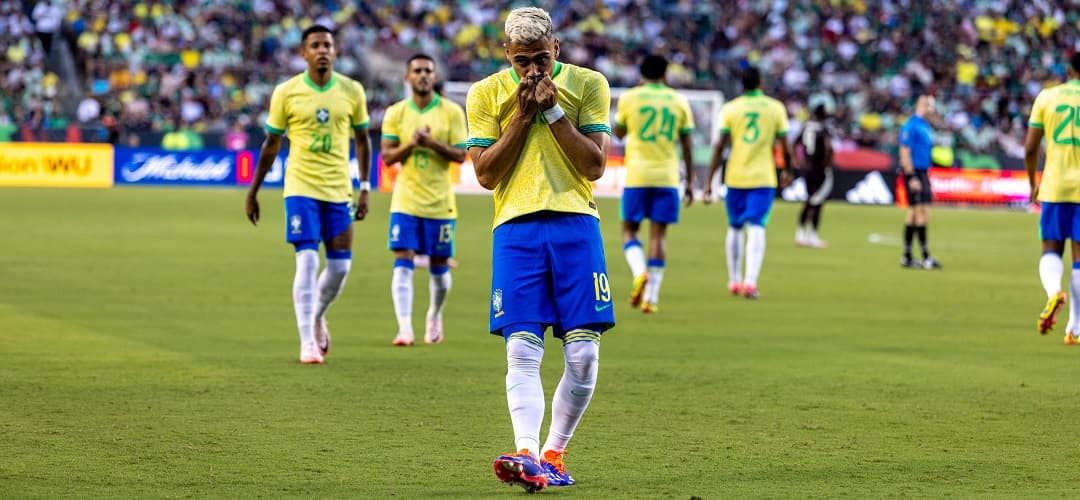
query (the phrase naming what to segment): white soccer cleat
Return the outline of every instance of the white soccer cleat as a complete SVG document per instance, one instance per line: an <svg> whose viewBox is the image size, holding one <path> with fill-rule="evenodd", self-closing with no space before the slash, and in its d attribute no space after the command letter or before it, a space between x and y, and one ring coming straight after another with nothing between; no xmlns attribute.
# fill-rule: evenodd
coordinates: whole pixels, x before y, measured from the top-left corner
<svg viewBox="0 0 1080 500"><path fill-rule="evenodd" d="M427 319L424 342L428 344L435 344L443 342L443 329L441 316L437 317L432 317Z"/></svg>
<svg viewBox="0 0 1080 500"><path fill-rule="evenodd" d="M827 247L827 243L821 239L816 233L809 233L805 245L812 248L817 248L819 249Z"/></svg>
<svg viewBox="0 0 1080 500"><path fill-rule="evenodd" d="M392 342L392 345L397 346L411 346L415 344L414 338L414 334L411 332L399 332Z"/></svg>
<svg viewBox="0 0 1080 500"><path fill-rule="evenodd" d="M328 329L327 321L323 318L317 318L314 327L314 333L315 341L322 355L326 356L330 348L331 338Z"/></svg>
<svg viewBox="0 0 1080 500"><path fill-rule="evenodd" d="M309 342L301 345L300 358L300 363L305 364L321 364L324 362L324 358L315 342Z"/></svg>
<svg viewBox="0 0 1080 500"><path fill-rule="evenodd" d="M809 246L809 242L806 231L801 227L797 229L795 239L795 244L798 246Z"/></svg>

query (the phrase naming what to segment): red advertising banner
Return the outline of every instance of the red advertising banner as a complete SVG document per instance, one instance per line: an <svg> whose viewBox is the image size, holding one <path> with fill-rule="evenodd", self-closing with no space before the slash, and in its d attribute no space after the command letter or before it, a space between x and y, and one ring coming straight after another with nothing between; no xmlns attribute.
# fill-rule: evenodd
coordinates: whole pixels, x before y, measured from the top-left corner
<svg viewBox="0 0 1080 500"><path fill-rule="evenodd" d="M983 170L940 168L935 167L930 169L929 173L934 201L948 203L966 203L982 205L1026 205L1030 196L1030 189L1026 172L1007 170ZM902 177L897 178L897 199L899 204L904 204L906 199L905 193L907 186L903 185Z"/></svg>

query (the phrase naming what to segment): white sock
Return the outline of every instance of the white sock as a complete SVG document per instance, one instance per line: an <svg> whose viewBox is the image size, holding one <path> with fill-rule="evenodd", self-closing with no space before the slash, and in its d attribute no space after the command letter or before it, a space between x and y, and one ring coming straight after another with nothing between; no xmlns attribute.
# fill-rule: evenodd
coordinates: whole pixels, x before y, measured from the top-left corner
<svg viewBox="0 0 1080 500"><path fill-rule="evenodd" d="M645 290L644 301L653 304L659 304L659 294L661 283L663 279L664 270L664 266L648 266L648 279Z"/></svg>
<svg viewBox="0 0 1080 500"><path fill-rule="evenodd" d="M319 265L319 256L317 251L312 249L304 249L296 252L296 269L293 286L293 298L296 320L301 343L309 343L314 342L314 326L316 303L316 282Z"/></svg>
<svg viewBox="0 0 1080 500"><path fill-rule="evenodd" d="M1048 298L1052 297L1061 291L1061 284L1063 272L1063 263L1061 255L1051 252L1046 252L1040 257L1039 264L1039 275L1043 286Z"/></svg>
<svg viewBox="0 0 1080 500"><path fill-rule="evenodd" d="M809 232L808 227L800 224L797 228L796 236L795 238L797 242L803 241L806 239Z"/></svg>
<svg viewBox="0 0 1080 500"><path fill-rule="evenodd" d="M339 296L344 285L351 267L351 259L327 259L327 263L326 267L320 274L318 280L318 287L319 295L315 318L320 318L324 317L328 309L335 299Z"/></svg>
<svg viewBox="0 0 1080 500"><path fill-rule="evenodd" d="M429 281L430 303L427 315L428 318L440 317L447 297L452 285L451 273L447 270L441 274L431 274Z"/></svg>
<svg viewBox="0 0 1080 500"><path fill-rule="evenodd" d="M729 226L726 237L726 253L729 278L729 282L742 283L742 244L742 230L731 227Z"/></svg>
<svg viewBox="0 0 1080 500"><path fill-rule="evenodd" d="M539 437L546 404L542 385L540 368L543 355L543 346L520 338L512 338L506 344L507 356L506 395L515 437L515 450L527 449L539 458Z"/></svg>
<svg viewBox="0 0 1080 500"><path fill-rule="evenodd" d="M746 277L745 282L756 287L763 262L766 247L765 228L757 225L749 225L747 228L747 238Z"/></svg>
<svg viewBox="0 0 1080 500"><path fill-rule="evenodd" d="M1078 322L1080 322L1080 293L1080 270L1074 267L1071 272L1069 287L1069 310L1070 314L1066 331L1068 333L1074 335L1080 334L1075 330Z"/></svg>
<svg viewBox="0 0 1080 500"><path fill-rule="evenodd" d="M399 265L394 265L391 290L395 313L399 326L399 333L412 333L413 274L414 271L412 267Z"/></svg>
<svg viewBox="0 0 1080 500"><path fill-rule="evenodd" d="M553 397L550 428L543 450L565 450L567 445L590 402L596 385L599 357L599 341L578 341L569 343L564 346L565 367L563 375Z"/></svg>
<svg viewBox="0 0 1080 500"><path fill-rule="evenodd" d="M640 242L637 240L633 240L624 245L624 254L631 271L633 277L637 277L646 272L646 259L645 254Z"/></svg>

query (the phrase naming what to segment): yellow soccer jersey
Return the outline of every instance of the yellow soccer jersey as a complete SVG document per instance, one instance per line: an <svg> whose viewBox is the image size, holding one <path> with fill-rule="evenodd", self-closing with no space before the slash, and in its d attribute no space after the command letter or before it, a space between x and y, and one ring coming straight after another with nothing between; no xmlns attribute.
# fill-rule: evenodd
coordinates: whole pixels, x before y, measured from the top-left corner
<svg viewBox="0 0 1080 500"><path fill-rule="evenodd" d="M458 216L450 176L450 161L429 148L415 147L410 157L404 161L395 182L390 211L403 213L418 217L438 219L454 219ZM429 105L421 111L411 98L400 101L390 106L385 113L382 126L383 138L403 142L411 142L414 132L425 127L430 127L432 139L459 148L465 148L467 135L464 111L459 105L436 94Z"/></svg>
<svg viewBox="0 0 1080 500"><path fill-rule="evenodd" d="M627 170L626 187L679 187L679 154L680 136L692 132L694 128L693 116L687 99L666 85L649 83L629 90L618 98L615 119L616 125L626 129L625 163Z"/></svg>
<svg viewBox="0 0 1080 500"><path fill-rule="evenodd" d="M266 129L269 133L289 135L290 147L284 183L284 196L302 196L330 202L349 202L352 197L352 186L349 174L349 143L354 130L367 128L369 119L365 91L361 84L335 72L325 87L320 88L303 72L276 86L272 95Z"/></svg>
<svg viewBox="0 0 1080 500"><path fill-rule="evenodd" d="M546 210L586 214L599 218L590 182L575 169L539 112L530 129L522 151L511 171L494 190L495 212L494 227L519 216ZM568 64L555 63L552 79L558 88L558 102L571 124L584 134L599 132L609 133L610 90L606 78L598 72ZM498 140L516 112L515 95L520 79L511 68L490 76L472 85L468 93L466 106L469 125L468 147L490 147Z"/></svg>
<svg viewBox="0 0 1080 500"><path fill-rule="evenodd" d="M721 111L721 131L730 134L731 150L725 169L724 182L728 187L745 189L765 187L774 187L778 185L773 149L775 139L786 136L788 129L788 120L785 107L780 101L764 95L760 90L753 90L727 103Z"/></svg>
<svg viewBox="0 0 1080 500"><path fill-rule="evenodd" d="M1045 162L1039 188L1038 200L1048 202L1059 202L1080 203L1080 125L1080 80L1072 80L1064 84L1042 90L1038 95L1033 105L1028 127L1041 128L1045 130Z"/></svg>

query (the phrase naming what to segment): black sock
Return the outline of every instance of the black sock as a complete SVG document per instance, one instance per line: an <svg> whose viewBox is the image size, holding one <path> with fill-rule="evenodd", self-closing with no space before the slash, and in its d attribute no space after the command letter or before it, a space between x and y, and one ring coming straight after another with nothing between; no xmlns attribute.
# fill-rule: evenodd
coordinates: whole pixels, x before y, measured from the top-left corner
<svg viewBox="0 0 1080 500"><path fill-rule="evenodd" d="M818 205L813 207L811 218L812 226L816 232L820 223L820 218L823 205Z"/></svg>
<svg viewBox="0 0 1080 500"><path fill-rule="evenodd" d="M808 219L808 213L810 209L809 203L805 203L800 213L799 220L801 226L806 226Z"/></svg>
<svg viewBox="0 0 1080 500"><path fill-rule="evenodd" d="M924 260L930 258L930 254L928 249L927 236L927 230L926 226L917 226L916 229L916 234L919 241Z"/></svg>
<svg viewBox="0 0 1080 500"><path fill-rule="evenodd" d="M912 241L915 231L915 226L910 225L906 225L904 233L904 257L910 260L911 256L911 251Z"/></svg>

